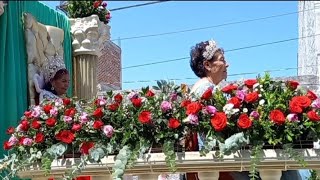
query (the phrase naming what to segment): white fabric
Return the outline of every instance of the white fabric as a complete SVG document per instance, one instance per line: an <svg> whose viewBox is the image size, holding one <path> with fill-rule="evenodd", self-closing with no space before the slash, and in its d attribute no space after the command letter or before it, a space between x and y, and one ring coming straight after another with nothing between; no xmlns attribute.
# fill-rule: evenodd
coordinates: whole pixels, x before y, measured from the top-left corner
<svg viewBox="0 0 320 180"><path fill-rule="evenodd" d="M48 100L61 98L56 95L50 92L43 89L40 94L39 97L39 102L40 104L43 100L47 99Z"/></svg>

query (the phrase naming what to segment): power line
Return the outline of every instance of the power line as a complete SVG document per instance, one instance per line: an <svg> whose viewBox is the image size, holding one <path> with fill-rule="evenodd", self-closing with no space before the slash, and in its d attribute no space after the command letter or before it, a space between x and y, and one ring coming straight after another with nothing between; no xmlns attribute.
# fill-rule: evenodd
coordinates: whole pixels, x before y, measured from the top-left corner
<svg viewBox="0 0 320 180"><path fill-rule="evenodd" d="M225 52L239 51L240 50L253 48L258 47L269 45L277 44L287 42L296 40L306 38L312 37L320 35L320 34L317 34L313 35L305 36L303 37L293 38L282 40L270 42L254 45L242 47L232 49L228 50L225 50ZM181 57L183 58L178 58L167 60L160 61L148 63L136 65L128 66L121 69L127 69L139 67L151 65L166 63L171 62L178 61L186 59L188 59L191 57Z"/></svg>
<svg viewBox="0 0 320 180"><path fill-rule="evenodd" d="M262 72L266 73L267 72L277 72L300 69L301 68L313 67L317 67L317 65L308 65L310 66L296 67L291 67L275 69L263 70L265 71L248 72L236 73L228 75L228 77L232 76L249 75L256 74L260 74ZM134 83L138 83L155 82L160 80L137 80L135 81L125 81L121 82L105 83L103 84L109 84L111 85L116 84L120 84L122 83L127 84ZM187 80L191 80L200 79L196 77L186 77L184 78L170 78L166 80L171 81L178 81Z"/></svg>
<svg viewBox="0 0 320 180"><path fill-rule="evenodd" d="M165 0L163 1L158 1L146 3L139 4L128 6L121 7L112 9L109 10L113 12L114 11L126 9L137 7L139 7L153 4L166 2L170 0Z"/></svg>
<svg viewBox="0 0 320 180"><path fill-rule="evenodd" d="M232 22L215 25L211 26L196 28L183 30L177 31L167 32L155 34L143 35L138 36L128 37L117 39L112 40L110 41L121 40L126 40L143 38L159 36L174 34L189 32L201 30L215 28L219 27L232 25L245 23L257 21L268 19L285 16L299 13L312 10L319 9L317 8L312 8L314 9L310 9L298 11L281 14L269 16L252 19L239 21Z"/></svg>

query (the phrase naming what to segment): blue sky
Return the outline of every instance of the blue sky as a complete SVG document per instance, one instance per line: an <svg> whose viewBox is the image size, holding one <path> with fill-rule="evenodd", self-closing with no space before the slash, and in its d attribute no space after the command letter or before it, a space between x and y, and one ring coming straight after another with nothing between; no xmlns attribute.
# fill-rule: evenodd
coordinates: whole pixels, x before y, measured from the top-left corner
<svg viewBox="0 0 320 180"><path fill-rule="evenodd" d="M242 21L252 19L298 11L298 1L286 1L282 2L270 1L262 1L258 2L250 1L246 2L234 1L235 2L227 1L222 2L216 1L172 1L134 8L126 9L112 12L112 18L110 23L111 29L111 39L115 39L183 30L211 26L238 21ZM198 42L210 39L215 39L221 47L227 50L254 45L298 37L298 14L284 16L268 19L189 32L160 36L136 39L122 40L120 46L122 50L122 67L125 67L142 64L185 57L189 56L190 48ZM263 71L267 70L297 67L297 60L298 40L288 42L230 52L226 52L225 55L230 65L228 71L229 75L247 72L259 72L263 74ZM123 89L134 89L149 85L155 85L155 82L131 83L125 83L129 81L169 79L174 78L183 79L175 82L178 84L182 83L193 84L197 80L189 65L189 59L185 59L179 61L127 69L122 70ZM108 1L108 8L111 9L119 7L149 2L150 1ZM297 74L297 70L290 70L279 72L271 72L272 76L291 76ZM227 80L235 80L245 78L255 77L257 74L248 75L229 76ZM51 7L55 7L59 2L52 2L46 1L44 3ZM194 78L196 79L185 79L183 78ZM114 42L118 45L118 40Z"/></svg>

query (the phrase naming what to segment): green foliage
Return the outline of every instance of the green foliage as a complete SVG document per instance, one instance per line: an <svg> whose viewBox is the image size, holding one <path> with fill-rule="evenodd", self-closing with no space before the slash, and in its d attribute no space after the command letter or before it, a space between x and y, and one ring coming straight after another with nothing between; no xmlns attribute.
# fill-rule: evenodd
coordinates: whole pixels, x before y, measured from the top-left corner
<svg viewBox="0 0 320 180"><path fill-rule="evenodd" d="M255 180L259 179L258 173L258 169L257 167L260 161L262 154L261 156L262 152L262 149L263 145L254 145L252 148L251 155L250 166L250 170L249 175L251 180Z"/></svg>
<svg viewBox="0 0 320 180"><path fill-rule="evenodd" d="M176 167L176 154L174 150L174 144L172 142L168 141L166 141L163 146L163 151L166 157L165 159L166 163L169 168L170 171L175 172L177 168Z"/></svg>

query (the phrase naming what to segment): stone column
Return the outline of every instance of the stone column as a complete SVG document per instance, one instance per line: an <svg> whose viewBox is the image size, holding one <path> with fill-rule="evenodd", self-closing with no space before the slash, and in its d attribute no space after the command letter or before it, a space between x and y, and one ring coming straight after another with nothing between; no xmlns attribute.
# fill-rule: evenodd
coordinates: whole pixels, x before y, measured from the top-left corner
<svg viewBox="0 0 320 180"><path fill-rule="evenodd" d="M299 39L298 54L298 76L307 76L310 81L316 80L319 84L320 80L320 2L314 1L299 1L298 8L300 12L298 18L298 23L299 37L304 37ZM320 93L319 88L316 88L318 93Z"/></svg>
<svg viewBox="0 0 320 180"><path fill-rule="evenodd" d="M90 17L70 19L71 27L71 32L73 36L73 40L72 44L73 48L73 57L74 73L73 77L74 83L74 96L75 96L81 99L89 99L97 94L97 77L96 73L97 67L97 60L102 55L101 51L103 48L103 43L110 37L109 34L110 27L99 20L98 15L91 15Z"/></svg>

